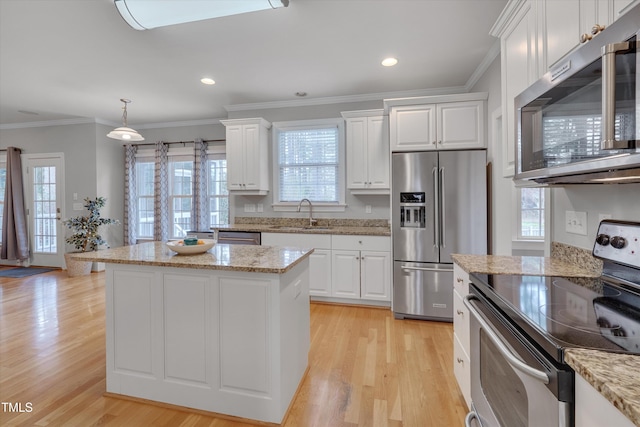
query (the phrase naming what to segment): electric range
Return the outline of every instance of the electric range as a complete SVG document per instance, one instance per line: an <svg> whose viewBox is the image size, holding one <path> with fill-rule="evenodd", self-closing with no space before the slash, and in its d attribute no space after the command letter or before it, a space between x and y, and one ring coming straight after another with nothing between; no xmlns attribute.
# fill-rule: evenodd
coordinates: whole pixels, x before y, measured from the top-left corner
<svg viewBox="0 0 640 427"><path fill-rule="evenodd" d="M603 274L597 278L584 278L552 276L500 275L471 274L471 281L477 291L492 303L529 342L546 353L558 363L564 364L564 349L571 347L589 348L617 352L640 354L640 222L605 220L600 223L593 251L594 256L604 261Z"/></svg>

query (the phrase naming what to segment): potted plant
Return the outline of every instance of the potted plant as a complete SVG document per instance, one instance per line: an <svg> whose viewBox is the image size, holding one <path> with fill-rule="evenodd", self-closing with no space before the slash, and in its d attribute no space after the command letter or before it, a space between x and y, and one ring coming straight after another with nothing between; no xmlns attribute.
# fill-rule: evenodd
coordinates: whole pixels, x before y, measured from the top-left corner
<svg viewBox="0 0 640 427"><path fill-rule="evenodd" d="M74 233L65 239L68 244L73 245L77 252L85 252L97 250L100 245L107 244L99 233L99 226L119 224L118 220L100 217L100 209L105 206L106 200L104 197L97 197L94 199L84 198L84 206L90 214L86 216L80 216L64 220L62 223ZM65 260L67 268L67 272L69 276L77 276L89 274L92 266L92 262L76 260L65 253Z"/></svg>

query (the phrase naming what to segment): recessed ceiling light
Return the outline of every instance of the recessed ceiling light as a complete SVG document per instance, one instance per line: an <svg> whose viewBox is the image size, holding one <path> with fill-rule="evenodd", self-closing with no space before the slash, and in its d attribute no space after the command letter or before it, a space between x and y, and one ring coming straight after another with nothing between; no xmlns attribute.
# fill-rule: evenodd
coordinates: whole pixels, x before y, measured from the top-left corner
<svg viewBox="0 0 640 427"><path fill-rule="evenodd" d="M398 61L396 58L390 57L385 59L381 62L382 65L386 67L390 67L395 65L399 62Z"/></svg>
<svg viewBox="0 0 640 427"><path fill-rule="evenodd" d="M202 78L201 81L203 84L210 85L214 85L215 83L215 81L213 79L209 78Z"/></svg>

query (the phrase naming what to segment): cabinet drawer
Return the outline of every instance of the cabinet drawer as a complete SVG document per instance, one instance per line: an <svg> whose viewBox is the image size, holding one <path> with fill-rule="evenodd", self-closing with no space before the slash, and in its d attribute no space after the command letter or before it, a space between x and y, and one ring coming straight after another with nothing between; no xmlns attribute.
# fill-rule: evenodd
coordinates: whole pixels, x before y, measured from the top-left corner
<svg viewBox="0 0 640 427"><path fill-rule="evenodd" d="M384 251L391 251L391 241L390 237L384 236L362 236L340 235L332 235L331 247L332 249L353 250Z"/></svg>
<svg viewBox="0 0 640 427"><path fill-rule="evenodd" d="M457 336L454 333L454 338L453 343L454 347L453 356L454 374L466 403L468 408L470 408L471 400L471 392L470 361L469 356L464 351Z"/></svg>
<svg viewBox="0 0 640 427"><path fill-rule="evenodd" d="M304 248L327 249L331 249L331 235L317 234L276 233L268 233L262 232L262 244L270 246L283 246Z"/></svg>
<svg viewBox="0 0 640 427"><path fill-rule="evenodd" d="M470 281L469 274L462 269L458 264L454 263L454 288L459 294L462 297L466 296L469 292L469 283Z"/></svg>
<svg viewBox="0 0 640 427"><path fill-rule="evenodd" d="M457 336L466 353L469 354L470 344L470 321L469 316L470 314L466 306L464 305L462 297L455 289L453 295L453 312L454 332Z"/></svg>

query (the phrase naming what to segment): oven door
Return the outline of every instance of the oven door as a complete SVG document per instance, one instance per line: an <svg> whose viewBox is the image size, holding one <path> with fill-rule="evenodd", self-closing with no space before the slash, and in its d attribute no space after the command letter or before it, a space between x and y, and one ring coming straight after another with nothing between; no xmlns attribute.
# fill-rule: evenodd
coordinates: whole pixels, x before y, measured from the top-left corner
<svg viewBox="0 0 640 427"><path fill-rule="evenodd" d="M472 412L467 416L466 423L467 427L531 427L572 426L572 403L559 401L547 384L557 381L558 370L536 350L525 344L516 331L499 318L500 315L483 297L471 294L465 298L465 304L471 313L470 322L470 359Z"/></svg>

